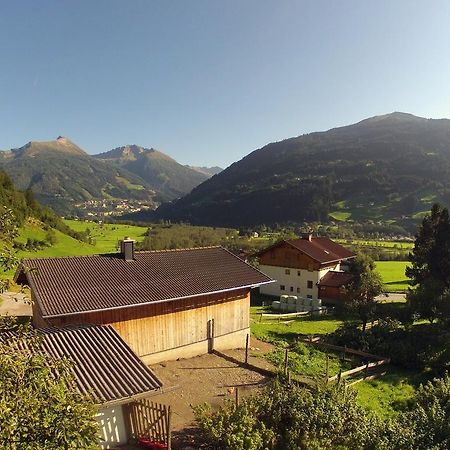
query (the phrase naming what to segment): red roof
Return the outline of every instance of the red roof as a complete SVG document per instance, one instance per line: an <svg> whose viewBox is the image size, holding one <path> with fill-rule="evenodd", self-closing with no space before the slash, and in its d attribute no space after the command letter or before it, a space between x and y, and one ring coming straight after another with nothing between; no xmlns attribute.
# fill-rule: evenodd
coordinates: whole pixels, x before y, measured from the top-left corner
<svg viewBox="0 0 450 450"><path fill-rule="evenodd" d="M143 252L135 252L134 260L126 261L121 254L115 254L75 257L31 259L25 260L15 277L23 282L25 277L35 296L44 317L53 317L86 312L122 308L144 304L161 302L213 293L253 287L272 282L270 278L220 246L204 248Z"/></svg>
<svg viewBox="0 0 450 450"><path fill-rule="evenodd" d="M313 259L322 264L353 258L356 256L354 253L337 243L326 237L311 237L311 240L305 238L285 241L290 245L311 257Z"/></svg>
<svg viewBox="0 0 450 450"><path fill-rule="evenodd" d="M329 271L321 279L318 284L319 286L330 287L338 287L345 286L353 280L353 275L347 272Z"/></svg>

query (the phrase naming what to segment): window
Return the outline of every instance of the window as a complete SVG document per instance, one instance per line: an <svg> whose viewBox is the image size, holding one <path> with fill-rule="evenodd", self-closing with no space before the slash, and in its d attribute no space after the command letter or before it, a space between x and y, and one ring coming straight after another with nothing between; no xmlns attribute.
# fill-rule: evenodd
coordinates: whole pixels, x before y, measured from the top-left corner
<svg viewBox="0 0 450 450"><path fill-rule="evenodd" d="M280 285L280 289L281 291L285 291L285 285Z"/></svg>
<svg viewBox="0 0 450 450"><path fill-rule="evenodd" d="M301 276L301 272L299 269L297 272L297 276Z"/></svg>
<svg viewBox="0 0 450 450"><path fill-rule="evenodd" d="M285 269L285 273L286 275L290 275L290 269Z"/></svg>
<svg viewBox="0 0 450 450"><path fill-rule="evenodd" d="M308 289L312 289L313 287L313 281L309 280L307 282L307 287Z"/></svg>
<svg viewBox="0 0 450 450"><path fill-rule="evenodd" d="M308 264L308 271L313 271L314 267L313 268L313 264Z"/></svg>
<svg viewBox="0 0 450 450"><path fill-rule="evenodd" d="M313 298L312 295L308 294L307 297L308 299L312 299Z"/></svg>
<svg viewBox="0 0 450 450"><path fill-rule="evenodd" d="M294 289L291 285L290 290L291 293L292 291L293 293Z"/></svg>
<svg viewBox="0 0 450 450"><path fill-rule="evenodd" d="M298 292L296 293L300 293L300 289L298 286L296 291Z"/></svg>

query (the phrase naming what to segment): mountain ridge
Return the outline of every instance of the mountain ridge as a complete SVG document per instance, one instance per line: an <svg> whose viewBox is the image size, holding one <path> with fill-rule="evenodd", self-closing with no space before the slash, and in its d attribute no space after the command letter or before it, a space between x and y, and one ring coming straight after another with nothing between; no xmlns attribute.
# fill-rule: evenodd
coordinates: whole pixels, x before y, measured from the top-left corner
<svg viewBox="0 0 450 450"><path fill-rule="evenodd" d="M396 112L363 120L357 123L324 131L310 133L269 144L253 151L217 175L201 184L189 194L174 203L161 205L154 215L154 219L183 220L194 224L234 226L327 220L335 210L345 212L353 220L399 220L404 216L413 216L429 208L429 198L446 203L450 201L450 151L450 119L425 119L406 113Z"/></svg>

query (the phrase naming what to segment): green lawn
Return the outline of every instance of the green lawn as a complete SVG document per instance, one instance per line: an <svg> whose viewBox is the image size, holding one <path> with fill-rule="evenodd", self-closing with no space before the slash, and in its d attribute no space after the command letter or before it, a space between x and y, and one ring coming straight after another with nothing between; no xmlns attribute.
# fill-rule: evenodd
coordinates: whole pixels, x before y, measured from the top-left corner
<svg viewBox="0 0 450 450"><path fill-rule="evenodd" d="M134 225L112 224L99 224L95 222L70 220L66 219L63 221L71 228L76 231L84 231L89 228L90 232L90 235L93 240L95 250L94 253L108 253L117 251L118 247L118 241L125 237L129 237L137 241L141 241L144 239L144 235L147 231L147 227L136 226Z"/></svg>
<svg viewBox="0 0 450 450"><path fill-rule="evenodd" d="M331 218L337 221L343 221L347 220L351 217L351 213L350 212L342 211L333 211L328 214L330 218Z"/></svg>
<svg viewBox="0 0 450 450"><path fill-rule="evenodd" d="M384 285L384 289L387 291L406 291L408 287L408 280L405 274L405 269L410 263L406 261L376 261L376 268L381 275Z"/></svg>
<svg viewBox="0 0 450 450"><path fill-rule="evenodd" d="M258 338L267 342L287 343L291 343L300 335L315 335L326 334L334 332L343 322L332 316L322 316L314 319L306 318L298 318L287 323L279 322L275 319L263 317L261 321L260 313L269 311L265 308L254 305L251 309L251 330L253 335Z"/></svg>
<svg viewBox="0 0 450 450"><path fill-rule="evenodd" d="M388 373L382 377L374 380L361 382L352 387L358 392L358 402L364 407L377 413L383 417L391 417L404 407L406 402L413 396L415 388L421 380L420 376L410 372L397 370L391 367Z"/></svg>

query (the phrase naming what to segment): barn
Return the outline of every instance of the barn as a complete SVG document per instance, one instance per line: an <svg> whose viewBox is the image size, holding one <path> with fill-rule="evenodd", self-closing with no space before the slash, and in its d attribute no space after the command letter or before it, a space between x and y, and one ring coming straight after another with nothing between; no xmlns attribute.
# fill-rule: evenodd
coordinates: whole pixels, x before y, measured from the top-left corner
<svg viewBox="0 0 450 450"><path fill-rule="evenodd" d="M271 278L246 263L222 247L214 247L142 252L135 252L133 240L123 240L120 253L79 257L41 258L25 260L17 270L15 278L17 282L30 286L33 303L33 324L37 327L61 327L77 324L111 325L144 362L148 364L166 360L196 356L215 349L220 350L243 347L250 323L250 289L273 282Z"/></svg>

